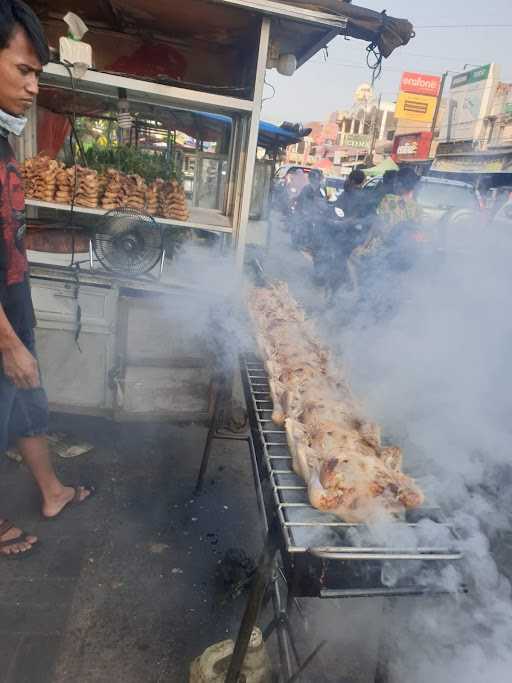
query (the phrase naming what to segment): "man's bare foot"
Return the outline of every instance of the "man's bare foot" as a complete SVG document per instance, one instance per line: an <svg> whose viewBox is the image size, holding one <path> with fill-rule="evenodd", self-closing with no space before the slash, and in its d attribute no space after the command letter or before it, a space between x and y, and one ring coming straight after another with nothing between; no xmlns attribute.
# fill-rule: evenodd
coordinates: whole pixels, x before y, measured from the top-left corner
<svg viewBox="0 0 512 683"><path fill-rule="evenodd" d="M38 541L37 537L30 535L25 535L22 530L14 526L10 526L7 520L0 520L0 557L5 556L19 555L27 552L31 550L33 545ZM7 529L1 533L2 529ZM21 541L16 542L17 538Z"/></svg>
<svg viewBox="0 0 512 683"><path fill-rule="evenodd" d="M64 509L67 506L73 504L73 505L82 503L91 495L92 491L82 486L76 488L72 487L62 487L61 491L44 501L42 509L42 513L45 518L50 519L56 518Z"/></svg>

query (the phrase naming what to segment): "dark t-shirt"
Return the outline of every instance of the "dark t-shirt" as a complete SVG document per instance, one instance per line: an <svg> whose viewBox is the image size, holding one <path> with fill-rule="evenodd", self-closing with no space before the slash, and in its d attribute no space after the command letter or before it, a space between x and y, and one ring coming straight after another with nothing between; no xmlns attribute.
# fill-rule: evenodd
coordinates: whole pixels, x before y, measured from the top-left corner
<svg viewBox="0 0 512 683"><path fill-rule="evenodd" d="M25 338L27 334L35 325L35 320L32 303L28 275L28 265L24 241L26 230L25 208L22 178L12 150L6 138L0 130L0 302L13 329L20 337Z"/></svg>
<svg viewBox="0 0 512 683"><path fill-rule="evenodd" d="M336 205L343 210L346 218L363 218L368 212L368 196L361 188L351 188L344 191L337 200Z"/></svg>
<svg viewBox="0 0 512 683"><path fill-rule="evenodd" d="M316 190L309 184L303 188L297 199L297 208L302 213L304 218L311 219L319 219L326 210L327 206L327 200L325 194L320 187Z"/></svg>

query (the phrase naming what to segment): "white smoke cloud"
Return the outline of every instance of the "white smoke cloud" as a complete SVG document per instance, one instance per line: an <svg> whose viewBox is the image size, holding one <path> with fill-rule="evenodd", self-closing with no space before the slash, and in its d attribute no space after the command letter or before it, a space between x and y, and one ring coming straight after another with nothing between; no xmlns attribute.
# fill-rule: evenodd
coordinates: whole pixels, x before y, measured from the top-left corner
<svg viewBox="0 0 512 683"><path fill-rule="evenodd" d="M386 435L404 448L406 469L418 477L433 502L440 505L448 519L458 531L465 562L445 567L441 579L445 588L453 593L433 598L401 598L386 607L379 622L380 602L354 625L360 643L367 641L377 622L385 638L382 649L388 661L387 683L509 683L512 669L512 605L509 581L504 575L512 558L512 543L506 544L512 509L512 412L511 369L512 318L509 301L512 290L512 237L484 224L473 226L467 238L447 252L433 253L400 277L381 272L374 288L361 301L340 290L334 308L325 310L322 293L312 285L310 264L288 246L288 236L278 232L266 265L269 275L290 281L292 290L312 314L330 346L338 350L356 397L364 402L367 415L381 424ZM328 681L374 681L369 675L344 678L343 665L351 655L344 645L345 603L338 609L318 604L311 608L316 638L329 638L340 659L331 658ZM372 530L375 538L387 545L444 542L443 529L428 521L420 523L414 540L384 526ZM396 304L384 314L375 305L388 299L392 291ZM432 577L422 569L420 580L428 585ZM456 591L463 581L468 587L467 595Z"/></svg>
<svg viewBox="0 0 512 683"><path fill-rule="evenodd" d="M365 401L366 408L405 449L405 461L415 473L428 474L428 487L460 533L465 563L444 573L445 587L454 588L464 580L470 593L417 601L398 601L389 614L386 629L390 658L389 683L487 683L506 683L512 679L512 605L508 580L500 574L491 550L491 540L509 524L512 502L510 481L512 421L511 361L512 317L508 312L512 280L512 245L507 237L482 224L460 250L430 255L421 266L400 276L381 275L377 287L379 301L389 293L389 278L393 279L397 302L387 314L376 313L371 294L357 304L348 317L346 304L324 316L326 328L344 359L356 395ZM437 534L434 527L422 531Z"/></svg>
<svg viewBox="0 0 512 683"><path fill-rule="evenodd" d="M512 669L512 605L508 580L500 572L512 556L512 548L507 556L500 537L509 527L512 504L511 447L512 415L511 366L512 316L509 312L512 274L512 244L507 237L484 225L476 227L462 249L431 254L422 265L398 278L381 273L377 289L378 295L350 307L351 298L340 292L337 306L325 312L321 292L311 285L311 264L287 246L287 235L278 234L265 265L270 276L290 281L296 294L314 314L330 345L339 352L356 396L364 403L368 416L380 422L390 439L404 447L406 464L458 531L465 562L446 567L441 576L444 587L453 593L433 598L402 598L386 608L380 630L385 636L389 683L509 683ZM234 301L239 287L230 260L215 261L199 256L193 274L203 290L215 283L212 300ZM446 529L424 520L414 534L383 526L372 530L375 538L385 545L449 545ZM335 643L346 640L339 628L348 607L321 607L316 600L311 617L317 639L328 637ZM364 602L367 616L351 619L350 641L368 641L369 627L376 638L375 604L380 609L382 601ZM232 310L219 308L225 326L232 332L233 348L250 341L235 305ZM373 301L386 299L393 290L398 302L386 315L375 315ZM388 576L391 586L403 571L412 576L419 568L413 563ZM198 320L194 311L183 310L189 323L207 329L206 319ZM345 679L332 668L330 680L367 681L367 673ZM425 584L440 582L422 568L418 578ZM463 581L469 586L467 595L456 591ZM184 258L181 266L190 269L190 259ZM348 612L358 614L357 600ZM365 647L352 663L365 657ZM499 570L495 557L501 557Z"/></svg>

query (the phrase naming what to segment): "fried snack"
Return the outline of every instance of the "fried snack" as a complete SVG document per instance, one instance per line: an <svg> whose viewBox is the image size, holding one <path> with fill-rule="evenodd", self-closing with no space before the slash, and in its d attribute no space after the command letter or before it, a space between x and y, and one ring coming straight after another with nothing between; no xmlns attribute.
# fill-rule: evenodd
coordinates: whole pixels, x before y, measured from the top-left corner
<svg viewBox="0 0 512 683"><path fill-rule="evenodd" d="M123 199L122 196L123 181L124 177L123 174L115 169L109 168L104 176L103 189L101 200L101 208L107 210L111 210L121 207Z"/></svg>
<svg viewBox="0 0 512 683"><path fill-rule="evenodd" d="M61 168L57 174L56 179L57 185L55 197L55 202L66 204L70 204L72 200L75 189L75 172L74 167L69 169Z"/></svg>
<svg viewBox="0 0 512 683"><path fill-rule="evenodd" d="M146 194L146 211L151 215L157 215L159 212L160 204L159 197L164 181L161 179L157 179L147 187Z"/></svg>
<svg viewBox="0 0 512 683"><path fill-rule="evenodd" d="M75 166L75 171L77 175L77 192L75 198L75 203L79 206L90 208L98 208L99 188L99 180L98 173L93 170L79 166Z"/></svg>
<svg viewBox="0 0 512 683"><path fill-rule="evenodd" d="M141 211L145 211L147 186L143 178L138 175L128 175L123 178L121 195L122 193L122 205L128 208Z"/></svg>
<svg viewBox="0 0 512 683"><path fill-rule="evenodd" d="M185 193L183 189L176 180L164 184L161 189L160 196L160 214L165 218L186 221L189 219L189 215Z"/></svg>
<svg viewBox="0 0 512 683"><path fill-rule="evenodd" d="M45 155L39 155L31 159L27 160L22 164L21 169L26 198L49 202L54 201L57 184L57 176L63 165Z"/></svg>

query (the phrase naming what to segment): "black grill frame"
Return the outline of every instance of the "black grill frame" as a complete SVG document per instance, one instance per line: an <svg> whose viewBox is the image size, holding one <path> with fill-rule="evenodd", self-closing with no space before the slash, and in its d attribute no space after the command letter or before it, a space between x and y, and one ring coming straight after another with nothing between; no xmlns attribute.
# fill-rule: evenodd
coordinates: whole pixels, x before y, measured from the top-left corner
<svg viewBox="0 0 512 683"><path fill-rule="evenodd" d="M421 595L447 592L440 580L438 585L432 578L450 563L462 560L462 552L457 547L458 538L455 530L447 523L439 507L423 507L408 514L410 518L395 522L411 529L422 519L426 518L446 528L453 543L450 547L402 548L385 546L375 547L348 545L339 533L366 530L365 525L348 524L330 515L316 511L308 502L306 485L292 471L290 454L286 441L286 431L272 422L273 405L264 362L252 353L240 357L241 373L251 432L253 464L261 507L265 515L267 528L279 529L278 543L289 592L295 597L341 598L345 597ZM340 535L340 543L332 545L297 544L297 529L326 529ZM429 567L429 580L426 586L412 580L410 571L404 572L406 578L391 585L383 579L386 571L413 562L415 578L421 567ZM294 521L289 512L301 509L312 521ZM289 502L294 496L298 502Z"/></svg>

